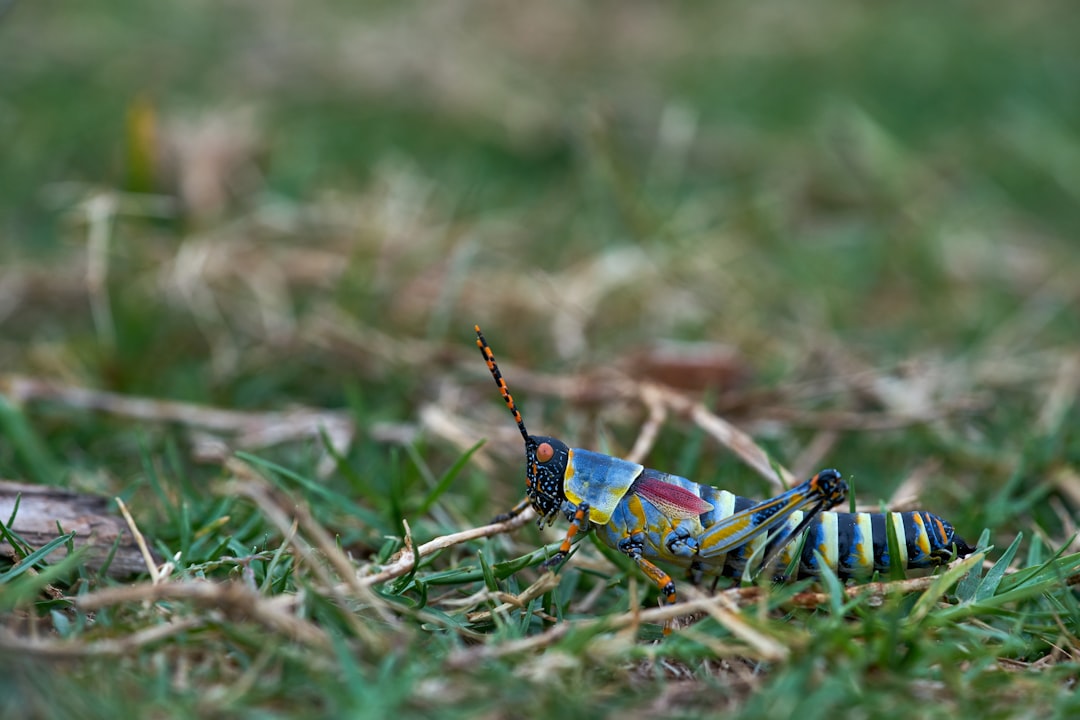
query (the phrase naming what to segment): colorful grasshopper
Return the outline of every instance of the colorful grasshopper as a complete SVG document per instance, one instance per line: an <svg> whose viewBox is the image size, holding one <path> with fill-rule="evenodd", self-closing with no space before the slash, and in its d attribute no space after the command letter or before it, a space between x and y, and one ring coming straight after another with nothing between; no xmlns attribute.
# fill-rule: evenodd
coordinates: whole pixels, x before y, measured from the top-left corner
<svg viewBox="0 0 1080 720"><path fill-rule="evenodd" d="M695 579L705 574L741 577L744 573L791 567L798 558L797 576L818 575L820 559L842 578L857 577L888 570L893 561L906 568L927 568L973 552L948 522L928 512L854 513L828 512L845 498L848 487L837 470L827 469L779 496L759 502L618 458L569 446L554 438L529 434L479 326L475 326L477 343L526 443L526 497L497 521L512 518L531 506L537 513L539 526L551 525L560 513L572 522L559 550L543 564L554 568L565 559L577 534L593 530L604 543L630 557L659 588L669 604L677 599L672 578L652 562L653 558L687 568ZM894 529L900 558L889 557L887 524Z"/></svg>

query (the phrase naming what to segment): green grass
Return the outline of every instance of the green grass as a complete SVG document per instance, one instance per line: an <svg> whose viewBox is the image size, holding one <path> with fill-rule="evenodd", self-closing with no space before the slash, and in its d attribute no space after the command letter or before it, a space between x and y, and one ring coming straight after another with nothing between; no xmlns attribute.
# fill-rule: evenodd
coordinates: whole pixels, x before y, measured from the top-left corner
<svg viewBox="0 0 1080 720"><path fill-rule="evenodd" d="M468 717L626 715L633 717L1073 717L1077 708L1076 525L1080 459L1077 322L1079 63L1066 2L872 6L839 0L781 10L742 4L501 7L495 4L347 3L153 6L117 0L60 8L15 2L0 18L0 129L8 140L0 181L0 477L122 497L158 558L174 563L156 592L145 575L118 582L74 560L0 565L0 716ZM404 548L407 521L413 546L484 524L522 494L520 440L473 345L472 324L483 326L531 431L620 456L631 449L649 412L624 383L651 379L648 350L664 340L724 343L737 349L736 380L704 382L690 392L792 469L840 468L867 507L904 499L949 519L970 543L989 530L989 568L901 595L846 595L836 582L729 593L743 608L704 616L661 642L655 591L627 560L588 540L525 608L484 615L543 578L538 566L566 526L474 539L428 556L415 571L371 586L342 583L352 566L372 575ZM761 498L775 489L692 421L672 413L661 423L647 465ZM20 378L112 394L104 408L64 392L19 396ZM150 404L150 420L118 407L123 397L190 403L195 419ZM332 411L333 429L270 415L299 407ZM208 407L248 412L215 426ZM824 592L816 609L796 604L796 592ZM92 218L103 196L117 212Z"/></svg>

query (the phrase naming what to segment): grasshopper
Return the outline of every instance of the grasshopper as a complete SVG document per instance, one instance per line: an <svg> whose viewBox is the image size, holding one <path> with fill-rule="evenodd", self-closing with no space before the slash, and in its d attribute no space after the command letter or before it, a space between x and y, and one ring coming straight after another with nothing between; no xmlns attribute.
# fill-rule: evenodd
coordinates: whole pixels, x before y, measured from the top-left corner
<svg viewBox="0 0 1080 720"><path fill-rule="evenodd" d="M668 604L676 603L676 585L669 574L653 563L654 559L686 568L696 581L706 574L737 578L772 568L797 566L797 577L819 575L822 562L842 579L867 576L888 570L893 563L911 569L932 567L973 552L947 521L928 512L850 513L829 511L845 499L848 487L838 470L825 468L806 481L769 500L757 501L619 458L571 446L556 438L529 434L479 326L474 325L480 350L525 442L526 460L526 497L496 521L513 518L531 506L537 514L539 527L552 524L562 514L571 524L557 552L545 561L544 568L554 569L565 560L576 538L591 530L608 546L627 555L658 588ZM887 525L895 532L899 557L890 557Z"/></svg>

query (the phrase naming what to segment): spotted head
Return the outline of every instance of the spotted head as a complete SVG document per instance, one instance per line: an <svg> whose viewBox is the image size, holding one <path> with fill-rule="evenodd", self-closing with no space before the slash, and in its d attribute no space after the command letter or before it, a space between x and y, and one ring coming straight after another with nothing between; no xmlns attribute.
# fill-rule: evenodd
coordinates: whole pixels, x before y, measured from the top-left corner
<svg viewBox="0 0 1080 720"><path fill-rule="evenodd" d="M495 361L493 354L478 325L474 328L477 335L477 344L503 398L514 417L525 443L526 465L526 495L537 514L541 525L553 523L566 499L564 492L564 479L570 456L568 446L560 440L551 437L530 435Z"/></svg>
<svg viewBox="0 0 1080 720"><path fill-rule="evenodd" d="M848 487L841 474L837 469L823 469L810 479L811 491L820 498L825 509L834 507L844 501L847 495Z"/></svg>

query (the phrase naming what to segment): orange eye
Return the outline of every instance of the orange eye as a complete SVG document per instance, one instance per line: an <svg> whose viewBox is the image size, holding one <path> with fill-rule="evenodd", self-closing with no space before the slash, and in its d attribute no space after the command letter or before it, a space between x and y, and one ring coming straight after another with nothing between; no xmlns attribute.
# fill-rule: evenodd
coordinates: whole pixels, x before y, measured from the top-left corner
<svg viewBox="0 0 1080 720"><path fill-rule="evenodd" d="M536 454L537 458L541 463L545 463L550 460L551 460L554 455L554 448L548 443L542 443L537 447Z"/></svg>

